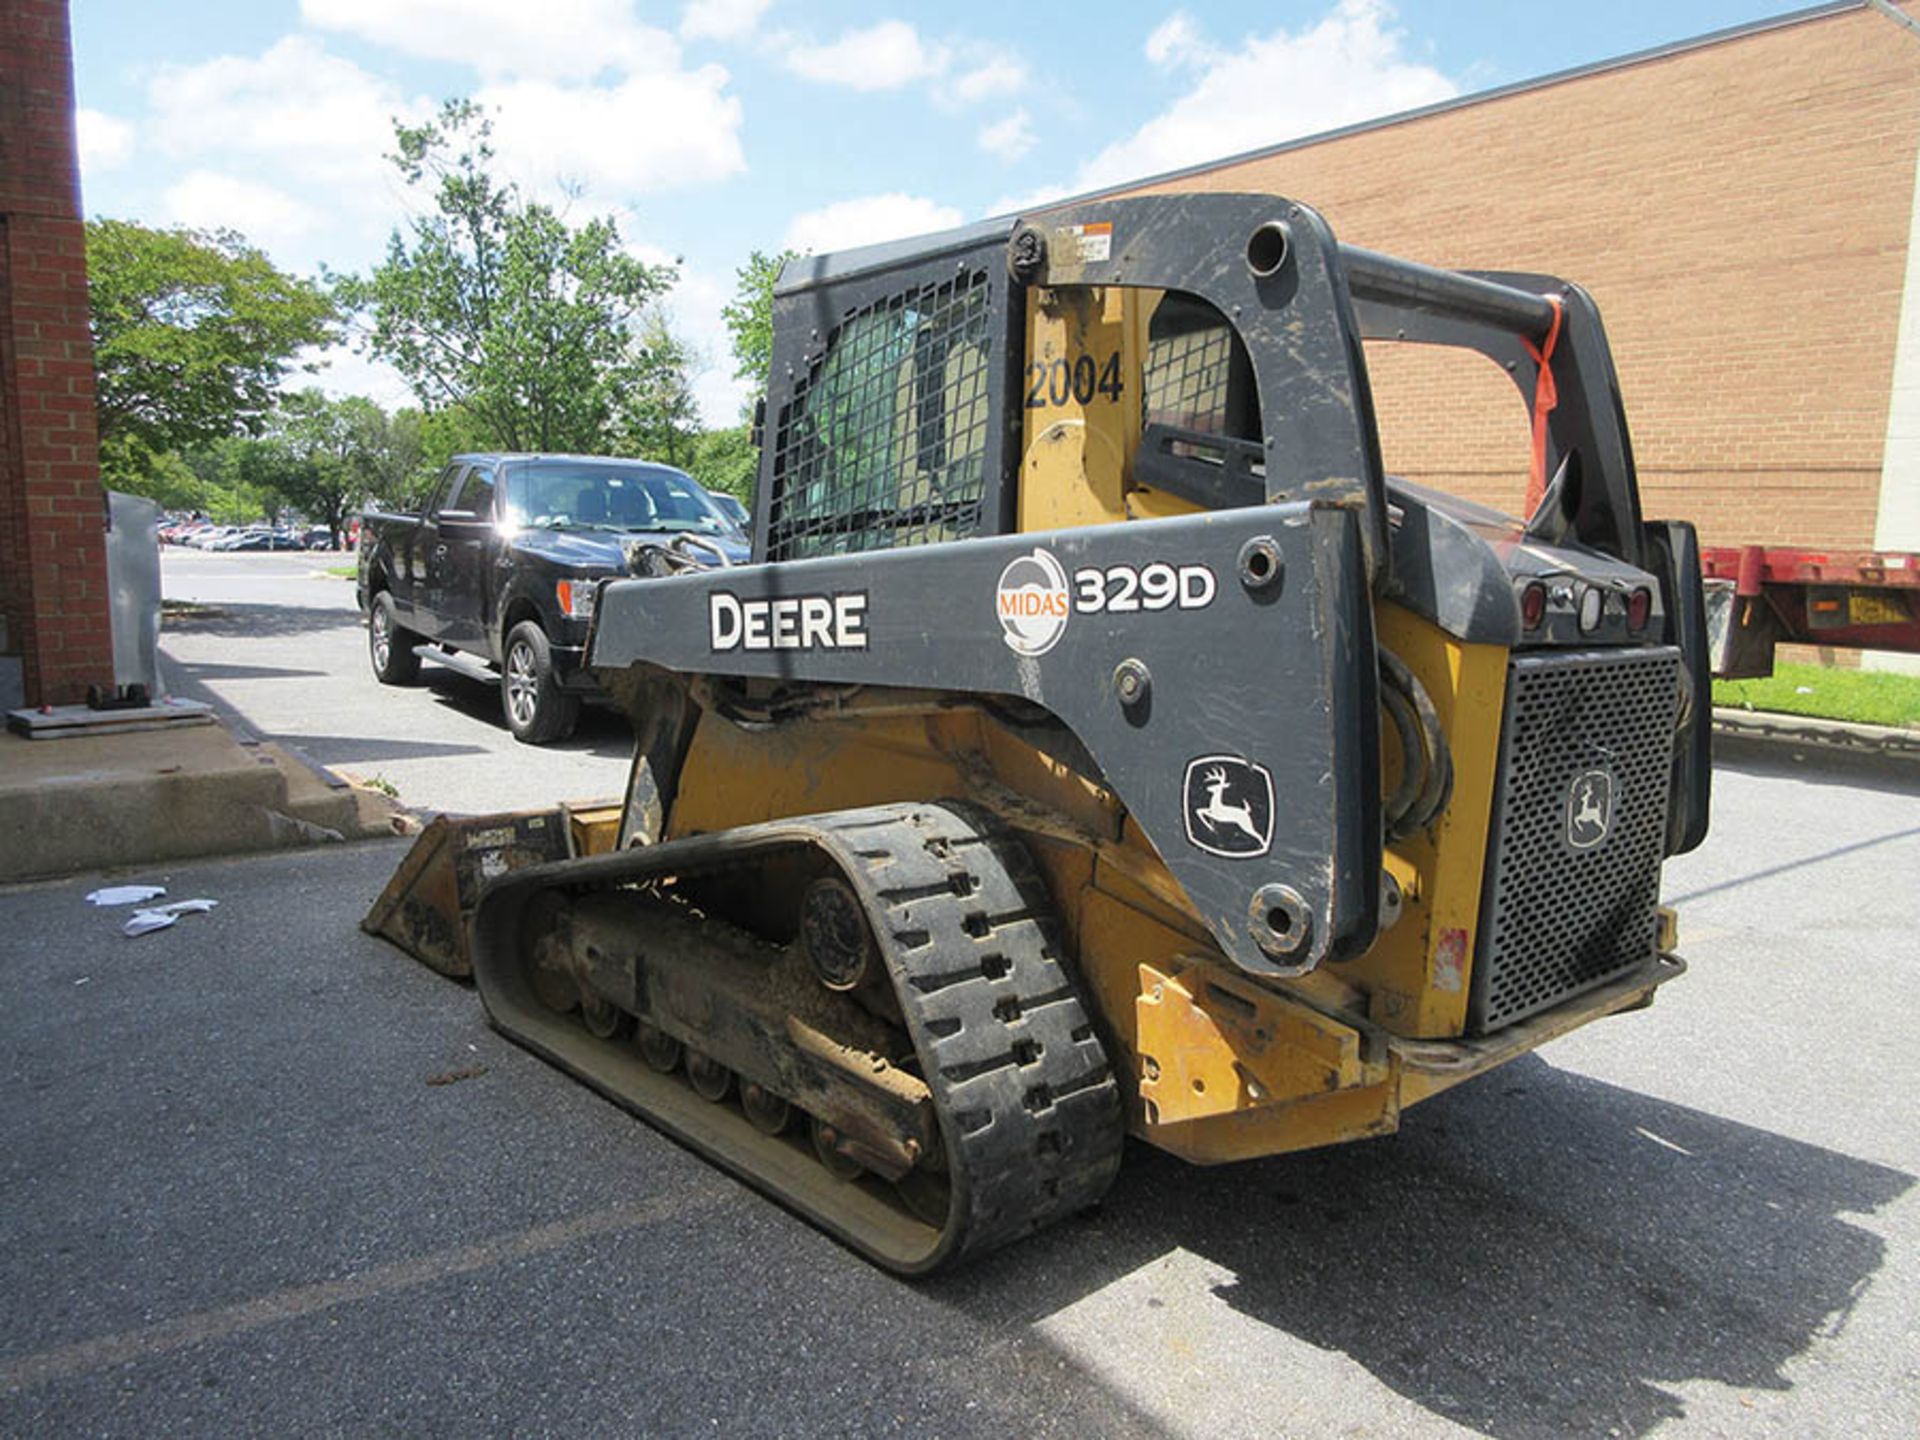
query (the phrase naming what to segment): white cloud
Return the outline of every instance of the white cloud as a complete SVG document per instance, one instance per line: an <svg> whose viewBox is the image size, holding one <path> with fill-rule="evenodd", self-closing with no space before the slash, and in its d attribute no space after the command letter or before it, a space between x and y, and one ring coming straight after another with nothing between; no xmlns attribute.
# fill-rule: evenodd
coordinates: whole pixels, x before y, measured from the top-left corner
<svg viewBox="0 0 1920 1440"><path fill-rule="evenodd" d="M901 193L889 193L839 202L795 217L788 227L783 242L787 248L817 254L913 236L958 226L965 219L961 211L926 198Z"/></svg>
<svg viewBox="0 0 1920 1440"><path fill-rule="evenodd" d="M249 243L268 249L296 247L320 224L321 214L312 206L273 186L207 170L194 170L166 189L161 198L168 222L206 230L229 228L240 232Z"/></svg>
<svg viewBox="0 0 1920 1440"><path fill-rule="evenodd" d="M951 59L945 47L925 43L914 26L898 20L884 20L866 29L847 31L830 44L790 43L784 58L789 69L807 79L826 84L836 84L863 91L891 90L942 73Z"/></svg>
<svg viewBox="0 0 1920 1440"><path fill-rule="evenodd" d="M1206 43L1193 18L1183 11L1176 12L1152 32L1145 45L1145 53L1150 62L1162 66L1204 64L1215 54Z"/></svg>
<svg viewBox="0 0 1920 1440"><path fill-rule="evenodd" d="M950 88L952 98L963 104L971 104L996 97L1018 93L1027 87L1030 77L1025 63L1009 56L1000 55L986 59L956 77Z"/></svg>
<svg viewBox="0 0 1920 1440"><path fill-rule="evenodd" d="M156 74L150 85L156 136L164 150L177 157L202 157L214 153L257 156L271 163L276 173L333 188L327 203L342 201L364 207L384 200L390 190L390 168L382 157L393 147L391 119L396 115L416 120L430 112L424 100L405 98L398 90L349 61L331 54L310 37L288 36L258 57L222 56L195 66L167 66Z"/></svg>
<svg viewBox="0 0 1920 1440"><path fill-rule="evenodd" d="M76 112L77 146L82 169L86 172L100 172L122 165L130 158L134 145L134 131L130 124L100 111L82 108Z"/></svg>
<svg viewBox="0 0 1920 1440"><path fill-rule="evenodd" d="M752 385L733 378L735 362L731 348L731 337L721 316L721 309L732 300L735 288L731 277L723 278L706 271L682 266L681 278L666 303L674 333L687 343L695 356L693 392L707 426L736 425Z"/></svg>
<svg viewBox="0 0 1920 1440"><path fill-rule="evenodd" d="M614 67L626 72L675 69L679 64L678 45L666 31L637 21L631 0L386 0L301 0L301 17L316 28L345 33L419 57L469 65L489 77L510 75L551 79L585 79Z"/></svg>
<svg viewBox="0 0 1920 1440"><path fill-rule="evenodd" d="M408 96L307 36L289 36L258 57L224 56L196 66L164 68L151 83L155 136L166 153L222 171L245 173L296 189L315 204L365 221L389 217L403 205L401 180L385 157L394 149L393 116L416 124L435 113L427 100ZM542 79L508 80L478 89L474 96L493 121L499 172L540 198L561 199L569 186L580 186L594 214L642 192L727 178L744 170L741 102L729 93L726 70L713 64L692 70L631 75L610 86L565 85Z"/></svg>
<svg viewBox="0 0 1920 1440"><path fill-rule="evenodd" d="M742 108L739 99L725 93L728 73L716 65L696 70L633 77L612 88L562 87L542 81L524 81L481 89L474 98L493 113L495 147L503 170L535 193L551 197L567 184L582 185L587 203L596 214L636 193L721 180L746 170L740 135Z"/></svg>
<svg viewBox="0 0 1920 1440"><path fill-rule="evenodd" d="M978 142L982 149L1007 162L1016 161L1030 151L1037 141L1028 112L1023 108L999 121L983 127L978 134Z"/></svg>
<svg viewBox="0 0 1920 1440"><path fill-rule="evenodd" d="M1451 98L1459 87L1439 70L1410 60L1403 52L1403 33L1392 27L1395 11L1383 0L1341 0L1317 23L1296 33L1281 29L1228 46L1212 44L1189 16L1179 12L1155 30L1145 46L1148 59L1165 69L1191 71L1199 77L1187 94L1128 138L1106 148L1080 169L1069 189L1076 192L1105 187Z"/></svg>
<svg viewBox="0 0 1920 1440"><path fill-rule="evenodd" d="M689 0L683 11L679 29L680 38L687 40L706 39L725 42L741 40L752 34L771 0Z"/></svg>

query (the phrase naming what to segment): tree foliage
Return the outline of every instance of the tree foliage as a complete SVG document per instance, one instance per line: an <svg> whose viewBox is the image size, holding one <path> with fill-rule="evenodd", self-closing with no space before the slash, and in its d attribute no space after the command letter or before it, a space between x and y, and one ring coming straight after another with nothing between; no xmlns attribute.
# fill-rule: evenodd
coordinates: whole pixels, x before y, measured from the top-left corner
<svg viewBox="0 0 1920 1440"><path fill-rule="evenodd" d="M409 491L422 468L418 411L404 410L390 417L373 401L363 397L331 398L313 388L288 397L274 417L265 438L253 443L242 463L242 476L258 487L273 492L313 522L326 525L337 542L348 517L370 500Z"/></svg>
<svg viewBox="0 0 1920 1440"><path fill-rule="evenodd" d="M741 426L705 431L694 438L691 456L685 467L705 488L732 494L751 507L759 462L759 449L752 444L749 427Z"/></svg>
<svg viewBox="0 0 1920 1440"><path fill-rule="evenodd" d="M648 265L623 249L613 220L597 217L575 228L547 205L532 202L491 173L490 123L477 104L449 101L436 119L415 128L395 122L397 150L391 158L409 188L428 192L429 207L390 237L386 259L365 277L341 277L335 289L342 302L369 317L366 348L401 372L428 413L459 405L500 449L591 451L604 448L627 391L647 385L662 361L651 347L650 309L676 279L673 267Z"/></svg>
<svg viewBox="0 0 1920 1440"><path fill-rule="evenodd" d="M179 481L159 474L161 456L259 428L302 348L326 343L334 335L335 307L322 288L282 272L233 231L156 230L122 220L94 220L87 224L90 312L98 382L98 408L102 461L110 483L132 490Z"/></svg>
<svg viewBox="0 0 1920 1440"><path fill-rule="evenodd" d="M735 378L748 381L753 388L746 407L749 413L756 401L764 394L772 356L772 310L774 285L784 264L800 256L790 249L771 257L755 249L746 264L736 272L737 286L734 299L722 308L722 318L729 332L736 365Z"/></svg>
<svg viewBox="0 0 1920 1440"><path fill-rule="evenodd" d="M657 313L646 321L643 347L620 396L612 435L613 449L683 469L690 465L699 431L699 408L690 383L691 351L671 330Z"/></svg>

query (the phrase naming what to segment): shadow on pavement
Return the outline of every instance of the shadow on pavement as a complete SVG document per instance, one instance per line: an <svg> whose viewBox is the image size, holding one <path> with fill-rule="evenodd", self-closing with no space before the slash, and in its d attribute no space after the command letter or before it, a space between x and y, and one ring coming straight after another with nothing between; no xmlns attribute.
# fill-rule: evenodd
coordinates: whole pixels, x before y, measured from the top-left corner
<svg viewBox="0 0 1920 1440"><path fill-rule="evenodd" d="M230 665L196 661L189 664L174 663L184 670L190 670L193 679L200 681L219 680L245 680L283 678L314 678L327 676L330 672L323 670L247 665Z"/></svg>
<svg viewBox="0 0 1920 1440"><path fill-rule="evenodd" d="M507 730L499 686L429 660L421 669L422 683L442 704L471 719L487 724L504 734ZM576 753L627 760L633 752L633 732L624 714L605 705L585 704L582 708L574 734L568 738L541 747L559 753Z"/></svg>
<svg viewBox="0 0 1920 1440"><path fill-rule="evenodd" d="M1207 1171L1135 1143L1112 1194L1095 1216L1033 1239L939 1284L965 1310L1002 1323L1036 1322L1179 1248L1233 1273L1214 1293L1241 1314L1311 1345L1342 1353L1425 1410L1497 1437L1642 1435L1684 1409L1665 1386L1696 1379L1760 1391L1790 1388L1782 1368L1817 1338L1836 1332L1884 1260L1884 1241L1845 1218L1875 1213L1909 1191L1914 1176L1553 1068L1535 1055L1409 1112L1399 1137Z"/></svg>
<svg viewBox="0 0 1920 1440"><path fill-rule="evenodd" d="M294 636L325 630L354 628L365 624L358 612L350 609L293 606L277 604L245 604L226 602L211 604L170 602L163 611L161 630L162 644L169 634L246 637L250 639Z"/></svg>
<svg viewBox="0 0 1920 1440"><path fill-rule="evenodd" d="M380 761L461 755L481 755L491 753L483 746L450 742L413 741L384 737L345 736L323 736L290 737L282 742L289 748L298 750L318 765L354 767Z"/></svg>
<svg viewBox="0 0 1920 1440"><path fill-rule="evenodd" d="M1713 740L1713 767L1761 778L1787 779L1814 785L1869 789L1884 793L1920 796L1920 764L1909 758L1891 757L1864 750L1858 752L1824 745L1797 745L1788 740L1716 733Z"/></svg>

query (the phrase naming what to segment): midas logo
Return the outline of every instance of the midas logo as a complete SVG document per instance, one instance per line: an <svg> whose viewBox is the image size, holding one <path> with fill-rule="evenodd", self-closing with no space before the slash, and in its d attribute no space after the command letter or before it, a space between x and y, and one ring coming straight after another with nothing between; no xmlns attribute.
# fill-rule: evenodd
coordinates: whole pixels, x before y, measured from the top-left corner
<svg viewBox="0 0 1920 1440"><path fill-rule="evenodd" d="M1069 612L1068 598L1064 591L1045 591L1031 587L1012 592L1001 591L998 596L998 610L1003 619L1021 619L1041 617L1066 617Z"/></svg>
<svg viewBox="0 0 1920 1440"><path fill-rule="evenodd" d="M1004 567L996 591L996 610L1007 645L1019 655L1030 657L1042 655L1052 648L1064 631L1071 613L1071 602L1065 570L1047 550L1038 548L1030 554L1017 557Z"/></svg>

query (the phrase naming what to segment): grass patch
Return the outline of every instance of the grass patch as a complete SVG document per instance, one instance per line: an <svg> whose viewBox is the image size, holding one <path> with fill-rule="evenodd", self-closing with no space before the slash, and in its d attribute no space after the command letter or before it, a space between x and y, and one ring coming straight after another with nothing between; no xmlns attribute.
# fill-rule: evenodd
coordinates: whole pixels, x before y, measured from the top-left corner
<svg viewBox="0 0 1920 1440"><path fill-rule="evenodd" d="M1832 669L1802 664L1780 664L1770 678L1713 681L1713 701L1716 706L1783 713L1874 725L1920 728L1920 677L1876 671Z"/></svg>
<svg viewBox="0 0 1920 1440"><path fill-rule="evenodd" d="M358 569L357 564L344 564L325 567L324 573L329 576L347 579L353 579L357 578Z"/></svg>

